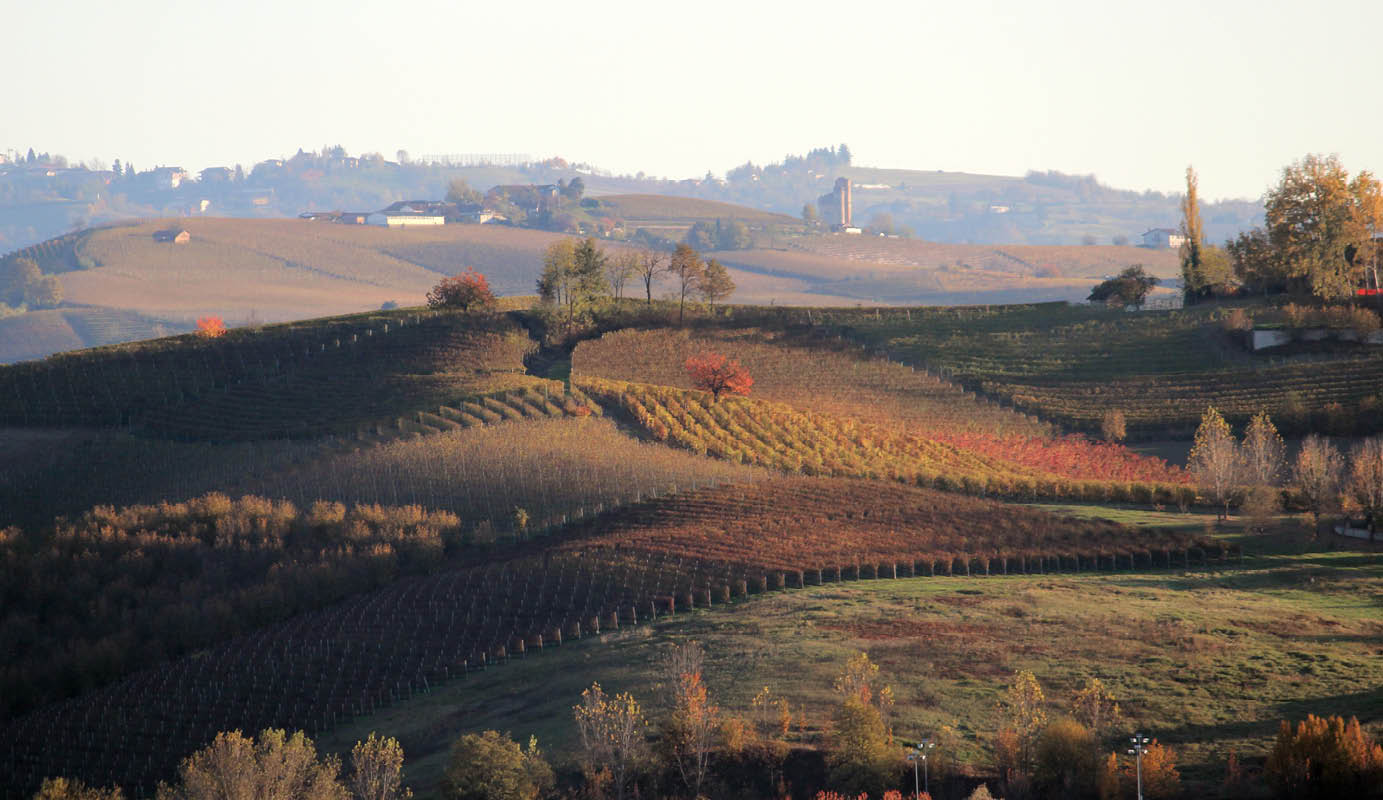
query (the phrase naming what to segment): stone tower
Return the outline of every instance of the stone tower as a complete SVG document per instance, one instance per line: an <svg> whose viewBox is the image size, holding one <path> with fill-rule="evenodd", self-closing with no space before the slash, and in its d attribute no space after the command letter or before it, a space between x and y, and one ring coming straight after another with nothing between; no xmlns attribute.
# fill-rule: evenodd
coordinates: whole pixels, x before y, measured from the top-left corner
<svg viewBox="0 0 1383 800"><path fill-rule="evenodd" d="M834 193L838 199L840 214L838 224L842 227L850 227L852 223L852 211L851 182L849 178L841 177L834 182Z"/></svg>

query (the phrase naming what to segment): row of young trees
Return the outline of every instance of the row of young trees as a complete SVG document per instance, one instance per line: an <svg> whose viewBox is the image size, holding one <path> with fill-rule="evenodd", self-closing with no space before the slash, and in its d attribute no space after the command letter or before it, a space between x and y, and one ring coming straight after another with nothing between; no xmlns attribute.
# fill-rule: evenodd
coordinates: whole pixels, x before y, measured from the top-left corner
<svg viewBox="0 0 1383 800"><path fill-rule="evenodd" d="M786 699L764 686L756 695L742 715L716 705L703 679L705 655L699 643L691 642L673 648L659 665L659 710L653 713L628 692L609 694L597 683L586 689L572 711L578 734L579 797L623 799L629 797L777 797L792 793L786 768L791 748L786 737L804 718ZM902 751L894 738L890 717L894 701L892 689L882 682L878 668L862 652L851 659L835 682L827 784L851 794L884 790L895 784L903 771ZM525 751L505 735L491 731L463 736L453 748L446 795L457 800L539 800L552 792L552 774L532 740Z"/></svg>
<svg viewBox="0 0 1383 800"><path fill-rule="evenodd" d="M1019 671L999 703L1000 723L993 745L996 770L1009 797L1043 796L1069 798L1094 797L1107 800L1133 795L1141 774L1141 796L1153 800L1178 796L1180 789L1180 778L1172 749L1152 740L1137 764L1121 758L1118 751L1107 752L1107 747L1121 739L1121 712L1116 698L1098 678L1088 678L1072 698L1065 714L1049 719L1047 698L1036 676L1031 671Z"/></svg>
<svg viewBox="0 0 1383 800"><path fill-rule="evenodd" d="M1283 169L1279 182L1265 195L1265 225L1240 234L1221 248L1204 243L1200 216L1197 173L1189 166L1186 174L1187 190L1183 203L1181 264L1186 296L1194 298L1227 294L1238 286L1255 293L1288 292L1330 300L1352 297L1361 285L1379 289L1379 233L1383 231L1383 185L1367 170L1351 177L1337 156L1309 155Z"/></svg>
<svg viewBox="0 0 1383 800"><path fill-rule="evenodd" d="M560 796L622 800L627 797L782 797L794 794L789 733L806 728L803 712L765 686L741 715L716 705L704 681L705 654L699 643L689 642L669 650L659 666L660 712L653 716L630 692L609 694L596 682L572 709L578 734L579 783L560 793L556 776L533 736L523 748L506 734L491 730L463 735L452 744L441 787L446 800L543 800ZM1173 750L1153 738L1135 760L1120 755L1124 726L1118 701L1098 678L1088 678L1060 716L1048 716L1051 705L1034 673L1021 670L1000 698L993 756L999 784L1009 798L1047 797L1115 799L1135 795L1153 800L1180 796L1181 782ZM413 792L403 784L404 751L397 740L372 734L350 750L347 771L336 755L321 756L305 733L268 729L255 738L228 731L182 761L175 782L158 784L157 800L409 800ZM872 792L886 800L904 800L898 787L909 770L893 728L894 694L866 653L856 653L835 680L823 779L830 789L817 793L816 800L865 800ZM1281 798L1379 797L1383 784L1383 750L1354 719L1309 717L1294 726L1284 720L1263 767L1269 787ZM929 741L928 773L941 784L960 775L957 730L944 725ZM90 787L75 779L46 779L33 800L124 800L120 789ZM1236 797L1253 791L1234 751L1226 762L1224 793ZM988 788L979 786L969 800L990 800Z"/></svg>
<svg viewBox="0 0 1383 800"><path fill-rule="evenodd" d="M1226 420L1213 406L1205 412L1196 433L1187 467L1200 483L1204 493L1222 509L1222 516L1228 515L1230 505L1238 499L1243 510L1253 517L1266 518L1280 509L1283 497L1281 486L1295 490L1295 500L1319 522L1321 516L1336 510L1356 511L1362 514L1372 538L1376 538L1379 522L1383 520L1383 437L1374 437L1354 443L1346 456L1332 440L1314 434L1306 437L1290 462L1285 444L1268 414L1262 410L1251 419L1241 440L1236 438Z"/></svg>
<svg viewBox="0 0 1383 800"><path fill-rule="evenodd" d="M688 300L702 300L711 306L726 299L734 292L735 284L726 267L714 258L703 260L697 250L685 243L678 245L670 254L651 249L638 250L624 248L609 254L590 237L583 240L564 239L554 243L545 251L542 273L537 282L537 290L543 302L560 314L561 321L569 328L578 324L599 304L610 298L624 299L626 287L636 280L643 285L646 302L652 304L655 285L661 277L672 284L672 298L677 301L679 324L683 318Z"/></svg>
<svg viewBox="0 0 1383 800"><path fill-rule="evenodd" d="M341 759L334 755L319 756L315 743L301 731L290 734L280 729L266 729L256 737L246 737L240 730L219 733L212 743L183 760L174 783L161 782L157 789L156 800L408 800L413 793L402 784L403 749L397 740L372 734L365 740L356 742L349 755L349 768L343 775ZM125 794L118 788L96 788L68 778L52 778L45 780L33 800L123 800Z"/></svg>

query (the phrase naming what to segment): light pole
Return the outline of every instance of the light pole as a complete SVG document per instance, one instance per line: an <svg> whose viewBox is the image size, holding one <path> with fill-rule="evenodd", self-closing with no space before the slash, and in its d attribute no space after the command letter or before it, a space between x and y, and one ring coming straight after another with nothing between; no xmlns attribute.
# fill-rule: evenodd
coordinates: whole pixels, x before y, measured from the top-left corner
<svg viewBox="0 0 1383 800"><path fill-rule="evenodd" d="M1136 762L1137 788L1137 800L1143 800L1141 777L1141 756L1146 753L1150 739L1140 733L1135 733L1130 740L1133 746L1126 752L1135 756Z"/></svg>
<svg viewBox="0 0 1383 800"><path fill-rule="evenodd" d="M918 782L917 762L921 760L923 767L923 779L922 790L929 794L929 773L927 761L929 751L935 747L934 743L929 737L919 741L907 755L907 760L914 763L914 797L920 797Z"/></svg>

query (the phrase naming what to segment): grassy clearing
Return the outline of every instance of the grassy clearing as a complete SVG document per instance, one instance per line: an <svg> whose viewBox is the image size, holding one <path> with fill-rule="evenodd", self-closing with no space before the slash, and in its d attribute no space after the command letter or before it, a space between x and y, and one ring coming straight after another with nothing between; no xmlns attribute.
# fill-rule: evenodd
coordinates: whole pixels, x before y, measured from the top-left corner
<svg viewBox="0 0 1383 800"><path fill-rule="evenodd" d="M569 709L592 680L654 702L653 663L670 643L691 638L704 642L710 654L708 682L722 706L743 710L760 686L772 686L808 712L803 744L819 744L830 704L830 683L851 651L867 650L899 694L897 734L908 739L953 723L963 735L961 758L981 773L988 769L997 697L1018 669L1036 672L1057 712L1088 676L1098 676L1118 695L1126 717L1117 735L1138 728L1174 745L1192 794L1217 785L1230 748L1251 762L1263 756L1280 719L1314 713L1356 714L1377 731L1383 723L1383 626L1383 556L1374 551L1313 551L1262 556L1231 570L1009 577L905 579L836 584L762 596L719 610L699 611L542 653L446 686L331 732L323 743L338 750L374 729L401 737L410 756L408 779L426 795L436 789L448 742L461 732L495 727L521 737L536 733L557 762L570 758L575 744Z"/></svg>

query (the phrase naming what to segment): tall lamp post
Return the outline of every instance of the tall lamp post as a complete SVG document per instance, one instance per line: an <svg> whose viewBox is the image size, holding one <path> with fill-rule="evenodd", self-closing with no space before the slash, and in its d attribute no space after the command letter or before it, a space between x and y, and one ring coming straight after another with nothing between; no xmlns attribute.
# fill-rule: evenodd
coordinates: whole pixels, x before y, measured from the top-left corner
<svg viewBox="0 0 1383 800"><path fill-rule="evenodd" d="M923 768L923 779L922 790L929 794L929 773L927 761L929 751L935 747L934 743L929 737L919 741L907 755L907 760L914 763L914 797L920 797L918 782L917 762L921 761Z"/></svg>
<svg viewBox="0 0 1383 800"><path fill-rule="evenodd" d="M1141 756L1147 752L1147 746L1150 742L1149 738L1140 733L1135 733L1131 739L1132 747L1128 750L1128 754L1135 755L1136 763L1137 787L1137 800L1143 800L1141 776Z"/></svg>

